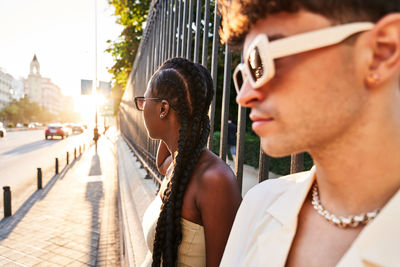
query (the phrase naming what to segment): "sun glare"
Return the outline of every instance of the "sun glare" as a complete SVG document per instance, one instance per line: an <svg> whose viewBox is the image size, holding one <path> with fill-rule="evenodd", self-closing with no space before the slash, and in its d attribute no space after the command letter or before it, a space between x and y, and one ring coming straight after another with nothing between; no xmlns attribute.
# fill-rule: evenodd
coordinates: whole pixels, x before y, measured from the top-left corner
<svg viewBox="0 0 400 267"><path fill-rule="evenodd" d="M75 110L80 113L83 121L87 123L90 123L94 121L95 113L95 102L96 104L95 97L94 97L90 95L82 95L75 97L75 101L76 105Z"/></svg>

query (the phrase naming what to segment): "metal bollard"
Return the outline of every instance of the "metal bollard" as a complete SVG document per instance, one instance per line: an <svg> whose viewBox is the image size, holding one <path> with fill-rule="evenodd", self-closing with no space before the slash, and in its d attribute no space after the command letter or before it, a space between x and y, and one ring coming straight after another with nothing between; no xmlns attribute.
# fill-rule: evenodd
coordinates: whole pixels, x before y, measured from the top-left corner
<svg viewBox="0 0 400 267"><path fill-rule="evenodd" d="M77 152L76 148L74 148L74 159L76 159L76 152Z"/></svg>
<svg viewBox="0 0 400 267"><path fill-rule="evenodd" d="M58 158L55 158L55 174L58 174L59 172L59 165Z"/></svg>
<svg viewBox="0 0 400 267"><path fill-rule="evenodd" d="M66 165L69 165L69 152L66 152Z"/></svg>
<svg viewBox="0 0 400 267"><path fill-rule="evenodd" d="M38 190L42 189L42 172L41 168L37 168L37 186Z"/></svg>
<svg viewBox="0 0 400 267"><path fill-rule="evenodd" d="M7 217L12 216L11 203L11 191L9 186L4 186L3 189L3 193L4 199L3 197L4 203L4 217Z"/></svg>

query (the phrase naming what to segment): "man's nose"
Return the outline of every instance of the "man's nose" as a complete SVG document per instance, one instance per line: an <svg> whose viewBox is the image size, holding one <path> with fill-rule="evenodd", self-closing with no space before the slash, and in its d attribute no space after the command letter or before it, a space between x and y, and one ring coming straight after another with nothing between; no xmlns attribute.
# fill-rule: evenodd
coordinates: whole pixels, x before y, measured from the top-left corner
<svg viewBox="0 0 400 267"><path fill-rule="evenodd" d="M253 88L248 80L245 80L236 98L236 102L240 105L244 107L247 107L251 108L255 103L259 102L262 98L262 96L260 88L254 89L256 88Z"/></svg>

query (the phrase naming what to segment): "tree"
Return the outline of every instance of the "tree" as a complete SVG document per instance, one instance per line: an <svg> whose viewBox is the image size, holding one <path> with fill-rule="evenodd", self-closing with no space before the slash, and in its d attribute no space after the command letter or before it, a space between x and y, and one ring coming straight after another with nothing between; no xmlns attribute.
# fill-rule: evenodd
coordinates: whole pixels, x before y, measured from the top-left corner
<svg viewBox="0 0 400 267"><path fill-rule="evenodd" d="M6 121L14 123L28 123L33 121L44 122L48 122L56 119L58 117L46 110L37 103L36 102L32 102L26 97L19 100L13 100L6 106L0 110L0 119Z"/></svg>
<svg viewBox="0 0 400 267"><path fill-rule="evenodd" d="M147 15L151 1L149 0L143 0L139 1L135 0L110 0L107 2L115 7L115 15L117 18L116 22L125 27L116 41L107 40L110 46L106 51L111 54L114 59L115 64L108 70L113 76L113 94L115 106L115 113L117 110L130 73L132 69L133 64L143 33L143 24L147 19Z"/></svg>

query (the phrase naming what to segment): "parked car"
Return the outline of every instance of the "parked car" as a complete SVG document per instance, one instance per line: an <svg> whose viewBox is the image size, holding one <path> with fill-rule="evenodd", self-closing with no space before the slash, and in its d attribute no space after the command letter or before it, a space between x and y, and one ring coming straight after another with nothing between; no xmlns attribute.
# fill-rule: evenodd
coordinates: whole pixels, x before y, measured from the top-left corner
<svg viewBox="0 0 400 267"><path fill-rule="evenodd" d="M0 122L0 138L1 138L5 137L6 133L5 127L4 126L2 122Z"/></svg>
<svg viewBox="0 0 400 267"><path fill-rule="evenodd" d="M68 137L71 132L71 130L61 124L49 124L45 130L45 139L49 139L47 138L49 137L53 138L55 136L59 136L63 139L64 137Z"/></svg>
<svg viewBox="0 0 400 267"><path fill-rule="evenodd" d="M80 124L76 124L72 126L72 132L75 133L83 133L84 131L84 130L83 126L79 125Z"/></svg>

